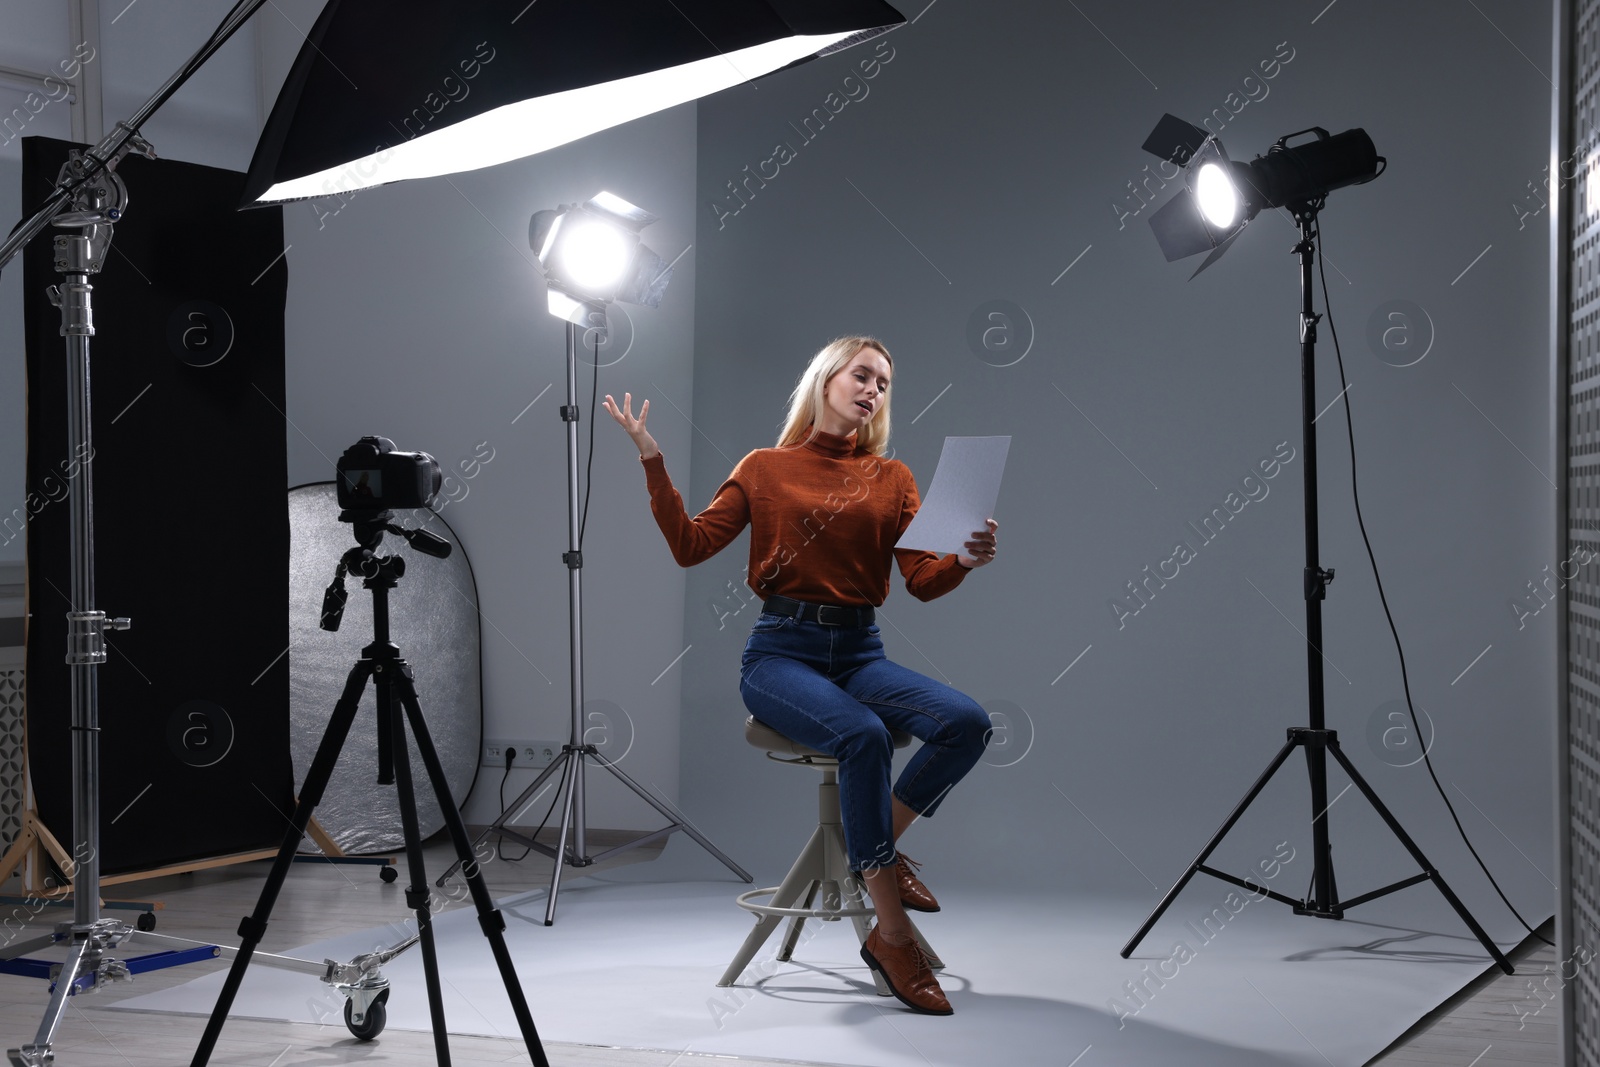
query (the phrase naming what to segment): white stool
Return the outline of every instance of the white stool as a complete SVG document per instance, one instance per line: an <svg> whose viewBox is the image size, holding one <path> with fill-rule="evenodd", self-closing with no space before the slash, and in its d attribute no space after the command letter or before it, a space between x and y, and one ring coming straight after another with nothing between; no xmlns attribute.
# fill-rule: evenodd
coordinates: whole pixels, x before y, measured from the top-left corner
<svg viewBox="0 0 1600 1067"><path fill-rule="evenodd" d="M790 919L789 929L776 959L790 961L806 919L833 921L848 917L853 923L858 942L864 943L871 929L866 918L875 912L860 880L849 868L840 811L836 759L798 743L752 717L746 719L745 738L776 762L820 770L818 825L780 886L741 893L735 903L756 915L755 925L717 985L721 987L732 986L785 916ZM914 923L915 935L935 970L944 967ZM890 729L895 749L907 747L914 738L906 732ZM891 995L882 977L871 971L879 996ZM772 898L765 904L755 902L760 897Z"/></svg>

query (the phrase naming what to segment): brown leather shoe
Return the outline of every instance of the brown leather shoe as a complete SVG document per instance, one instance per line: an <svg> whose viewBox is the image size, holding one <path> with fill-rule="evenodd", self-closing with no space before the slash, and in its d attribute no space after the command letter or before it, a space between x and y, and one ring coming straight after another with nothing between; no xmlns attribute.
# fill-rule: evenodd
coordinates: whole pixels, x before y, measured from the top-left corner
<svg viewBox="0 0 1600 1067"><path fill-rule="evenodd" d="M941 911L939 903L919 879L915 872L921 865L900 852L896 865L896 880L899 897L903 906L910 910L929 913Z"/></svg>
<svg viewBox="0 0 1600 1067"><path fill-rule="evenodd" d="M952 1015L953 1011L930 967L926 955L913 937L904 944L893 944L880 935L878 927L874 925L861 949L861 956L868 966L884 978L894 996L910 1008L921 1013L944 1016Z"/></svg>

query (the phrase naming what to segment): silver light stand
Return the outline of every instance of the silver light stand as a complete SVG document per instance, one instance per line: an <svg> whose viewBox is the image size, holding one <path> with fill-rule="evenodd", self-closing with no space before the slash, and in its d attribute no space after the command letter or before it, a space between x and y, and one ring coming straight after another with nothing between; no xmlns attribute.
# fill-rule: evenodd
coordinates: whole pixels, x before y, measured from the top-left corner
<svg viewBox="0 0 1600 1067"><path fill-rule="evenodd" d="M754 878L720 850L689 822L688 818L671 803L635 781L584 739L582 614L579 483L578 478L577 324L566 322L566 403L559 412L566 425L569 548L562 558L569 570L570 738L560 754L476 839L475 845L493 834L553 858L554 863L544 925L553 925L563 864L585 867L640 846L655 842L681 830L748 884ZM592 856L587 851L585 797L585 759L592 759L670 821L667 826ZM553 848L516 831L508 825L558 769L563 775L562 816L557 845ZM459 861L436 881L440 886L460 867Z"/></svg>
<svg viewBox="0 0 1600 1067"><path fill-rule="evenodd" d="M52 1059L50 1046L68 1000L84 976L90 989L104 981L130 977L125 966L105 953L132 930L118 920L101 919L99 908L99 724L96 668L106 661L104 631L128 629L127 618L110 619L95 608L92 464L87 458L69 485L71 551L69 633L66 662L71 668L73 825L72 888L74 915L72 922L58 924L54 934L16 948L26 950L70 938L71 950L57 977L48 1007L32 1043L7 1052L15 1067L40 1067ZM120 125L108 154L88 157L75 150L57 179L63 203L47 205L50 214L19 231L0 252L1 266L34 234L50 224L77 231L56 236L54 263L64 280L49 290L50 301L60 309L67 352L69 456L92 457L91 436L90 338L94 335L90 276L100 271L110 247L113 225L127 205L127 190L114 168L130 150L153 157L149 144L131 130Z"/></svg>
<svg viewBox="0 0 1600 1067"><path fill-rule="evenodd" d="M71 557L68 663L71 673L73 844L71 879L74 911L73 921L57 924L54 933L5 947L4 958L13 959L39 948L70 941L70 953L56 975L49 1005L31 1043L7 1051L12 1067L45 1067L53 1061L52 1042L71 994L130 977L133 971L215 957L227 951L184 940L137 932L132 926L100 916L99 724L96 668L106 661L104 632L128 628L128 618L111 619L95 608L92 462L85 461L69 486ZM113 226L128 205L127 189L114 170L130 151L153 158L154 151L138 130L260 7L265 0L239 0L211 36L130 119L120 122L90 151L75 150L59 174L55 192L0 245L0 270L10 263L31 241L53 225L73 232L56 236L54 264L64 280L49 291L50 301L60 308L68 362L68 455L91 456L90 338L94 335L91 276L100 271L111 245ZM135 936L190 948L137 968L109 955L110 949Z"/></svg>

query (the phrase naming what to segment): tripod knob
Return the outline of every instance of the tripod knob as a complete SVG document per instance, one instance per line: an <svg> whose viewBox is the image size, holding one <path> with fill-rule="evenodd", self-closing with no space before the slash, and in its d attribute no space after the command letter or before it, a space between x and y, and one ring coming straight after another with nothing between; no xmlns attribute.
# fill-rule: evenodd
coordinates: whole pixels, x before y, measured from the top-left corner
<svg viewBox="0 0 1600 1067"><path fill-rule="evenodd" d="M1334 578L1334 568L1306 568L1304 572L1304 594L1306 601L1325 599L1327 586Z"/></svg>
<svg viewBox="0 0 1600 1067"><path fill-rule="evenodd" d="M127 617L118 617L116 618L107 618L104 623L104 628L108 630L127 631L131 626L131 619Z"/></svg>

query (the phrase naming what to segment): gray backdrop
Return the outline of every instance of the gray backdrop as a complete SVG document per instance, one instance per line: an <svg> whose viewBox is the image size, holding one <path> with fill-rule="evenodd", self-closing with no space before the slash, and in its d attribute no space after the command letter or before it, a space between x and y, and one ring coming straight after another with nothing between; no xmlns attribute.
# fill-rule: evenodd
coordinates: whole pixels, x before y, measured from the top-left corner
<svg viewBox="0 0 1600 1067"><path fill-rule="evenodd" d="M522 236L529 212L609 188L663 215L647 240L670 259L687 249L661 310L631 312L635 343L601 375L601 390L652 396L652 428L691 507L701 507L744 451L772 443L786 393L810 352L839 332L876 332L896 355L896 452L927 486L944 435L1010 433L1015 439L1000 503L1001 559L943 600L920 605L898 585L884 611L890 653L1006 714L1004 742L931 823L906 840L934 878L1146 893L1167 885L1280 743L1283 727L1304 722L1297 363L1292 228L1277 216L1258 219L1227 259L1192 283L1190 263L1164 264L1131 187L1155 161L1137 147L1164 110L1198 121L1221 108L1224 142L1243 159L1306 125L1368 128L1392 169L1372 185L1336 192L1324 217L1335 316L1346 356L1367 522L1408 657L1413 696L1436 725L1435 761L1466 825L1531 918L1550 905L1553 611L1510 606L1554 567L1544 219L1527 193L1548 161L1549 23L1545 4L1342 1L1205 4L915 0L873 79L844 82L872 49L854 50L517 164L288 211L290 481L326 479L340 450L366 432L432 451L459 475L484 441L496 450L446 514L472 553L482 586L486 735L535 739L565 734L565 633L559 324L543 312ZM684 574L652 523L635 452L616 428L599 425L587 552L590 689L598 733L633 741L624 765L678 799L733 856L770 879L803 839L814 781L767 765L740 740L736 661L753 608L734 615L747 542ZM1476 907L1484 899L1431 785L1385 717L1402 693L1396 659L1353 516L1341 403L1322 418L1323 563L1338 570L1326 608L1329 721L1402 819ZM261 13L205 84L181 94L155 134L163 155L240 169L317 2L283 0ZM104 30L107 121L128 111L178 63L229 5L136 5ZM1250 473L1286 439L1297 457L1123 629L1108 605ZM1332 809L1346 895L1411 867L1353 795ZM1304 827L1308 812L1297 760L1239 831L1230 858L1248 861ZM0 0L2 61L43 69L71 47L34 26L61 18L44 0ZM1008 347L972 349L968 323L991 300L1016 307ZM783 140L794 154L736 215L727 183L759 169ZM594 825L651 826L654 813L599 786ZM1 482L21 504L21 427L0 417ZM1325 404L1339 392L1330 335L1324 329L1317 389ZM479 789L468 816L490 817L497 802ZM9 275L4 329L21 334Z"/></svg>
<svg viewBox="0 0 1600 1067"><path fill-rule="evenodd" d="M1314 125L1367 128L1391 167L1376 183L1335 192L1323 217L1332 299L1349 381L1366 521L1406 652L1413 697L1438 728L1433 758L1467 828L1533 921L1550 914L1553 609L1521 620L1507 605L1553 558L1545 230L1510 209L1548 160L1548 17L1542 5L1366 2L1220 5L964 3L943 0L889 40L895 52L870 80L852 80L853 52L700 103L696 424L692 458L668 449L668 463L698 508L747 449L772 444L786 393L810 353L838 333L877 333L895 356L895 450L927 487L945 434L1014 435L999 505L1000 559L943 599L922 605L897 585L882 613L889 654L1003 712L1008 730L932 825L913 829L905 845L946 879L1012 877L1024 884L1164 890L1282 743L1284 726L1306 723L1297 300L1293 226L1281 214L1259 217L1227 258L1191 283L1196 260L1165 264L1130 188L1155 161L1138 147L1163 111L1213 123L1236 158L1251 158L1279 136ZM1319 422L1323 564L1338 571L1325 607L1328 723L1421 844L1474 902L1484 890L1424 772L1387 715L1403 695L1399 668L1352 509L1342 403ZM684 801L742 849L768 848L771 863L799 843L811 781L765 767L738 734L737 653L756 609L720 621L748 545L745 539L689 574L685 640L698 660L684 678ZM1344 895L1412 869L1354 792L1332 810ZM1296 757L1229 841L1245 863L1284 837L1309 841L1304 764ZM1296 455L1208 545L1190 530L1285 440ZM1185 539L1198 553L1136 616L1119 619L1108 604ZM968 324L996 299L1013 304L1011 347L970 345ZM1319 350L1319 408L1341 390L1328 329ZM728 189L773 156L776 141L795 152L769 182ZM747 793L769 797L776 835L747 831ZM829 103L838 114L795 128Z"/></svg>

